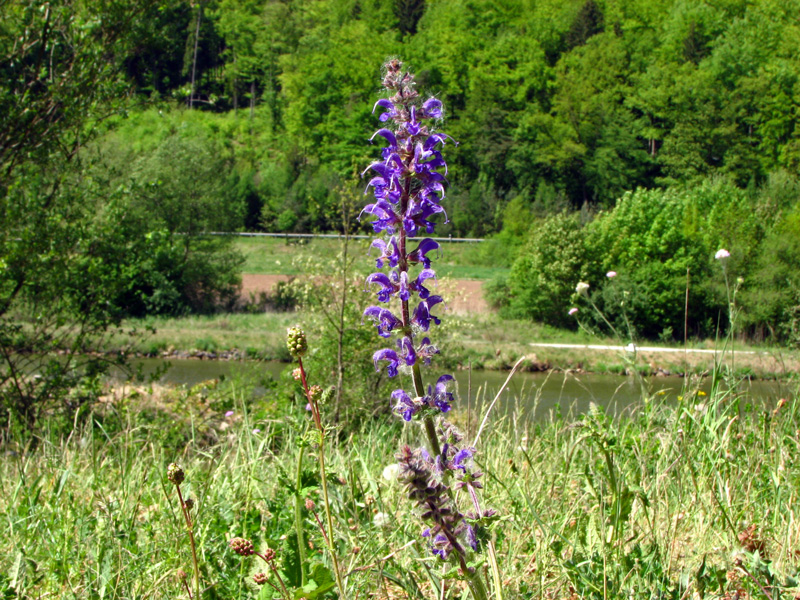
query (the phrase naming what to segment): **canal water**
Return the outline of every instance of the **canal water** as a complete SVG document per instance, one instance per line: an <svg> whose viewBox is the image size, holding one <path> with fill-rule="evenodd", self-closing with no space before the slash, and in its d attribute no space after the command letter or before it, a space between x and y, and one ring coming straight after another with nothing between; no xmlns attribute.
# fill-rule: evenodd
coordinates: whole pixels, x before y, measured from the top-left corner
<svg viewBox="0 0 800 600"><path fill-rule="evenodd" d="M710 390L711 378L690 381L677 377L650 377L642 381L634 377L565 372L539 373L517 372L503 388L509 372L493 371L458 371L454 373L460 399L459 406L466 409L465 404L486 406L498 397L493 413L530 418L544 418L553 412L582 414L587 411L591 403L601 405L613 415L641 403L643 383L651 397L677 402L683 395L692 395L693 402L701 403ZM159 382L168 385L193 385L209 379L264 375L276 378L290 365L278 362L249 362L172 359L142 359L136 362L145 375L165 369L167 362L169 367L160 377ZM797 393L797 383L755 380L737 382L736 392L744 395L748 401L769 407L774 406L779 398L788 398ZM411 388L411 383L400 376L398 387Z"/></svg>

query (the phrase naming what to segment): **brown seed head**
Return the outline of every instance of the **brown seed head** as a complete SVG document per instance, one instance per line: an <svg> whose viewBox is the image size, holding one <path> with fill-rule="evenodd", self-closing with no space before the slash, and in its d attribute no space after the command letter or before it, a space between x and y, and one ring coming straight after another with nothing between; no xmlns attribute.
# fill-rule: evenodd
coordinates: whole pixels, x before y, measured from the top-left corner
<svg viewBox="0 0 800 600"><path fill-rule="evenodd" d="M184 504L187 510L192 510L194 506L194 500L191 498L187 498L184 502Z"/></svg>
<svg viewBox="0 0 800 600"><path fill-rule="evenodd" d="M268 580L268 576L266 573L260 572L255 574L254 573L253 580L258 586L266 584Z"/></svg>
<svg viewBox="0 0 800 600"><path fill-rule="evenodd" d="M229 541L229 545L233 551L241 556L249 556L255 553L253 545L251 541L240 537L235 537Z"/></svg>
<svg viewBox="0 0 800 600"><path fill-rule="evenodd" d="M276 555L276 554L275 550L271 548L267 548L263 553L263 557L267 562L271 562L275 559Z"/></svg>
<svg viewBox="0 0 800 600"><path fill-rule="evenodd" d="M180 485L184 480L184 472L180 466L175 463L171 463L167 468L167 479L175 485Z"/></svg>
<svg viewBox="0 0 800 600"><path fill-rule="evenodd" d="M315 505L314 501L309 498L308 497L305 501L305 508L310 511L314 509Z"/></svg>
<svg viewBox="0 0 800 600"><path fill-rule="evenodd" d="M188 576L186 572L182 569L178 569L176 572L176 577L177 577L179 581L184 581L186 580Z"/></svg>

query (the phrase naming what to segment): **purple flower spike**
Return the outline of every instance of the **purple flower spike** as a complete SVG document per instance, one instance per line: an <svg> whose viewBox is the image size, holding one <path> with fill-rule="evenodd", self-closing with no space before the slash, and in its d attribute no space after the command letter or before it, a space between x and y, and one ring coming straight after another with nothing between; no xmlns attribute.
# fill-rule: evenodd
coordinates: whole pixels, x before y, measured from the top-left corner
<svg viewBox="0 0 800 600"><path fill-rule="evenodd" d="M395 377L398 372L398 368L400 360L396 352L391 349L383 349L374 353L373 358L376 371L380 371L379 361L388 361L387 374L391 377Z"/></svg>
<svg viewBox="0 0 800 600"><path fill-rule="evenodd" d="M372 306L365 309L364 316L373 319L377 327L379 335L384 338L388 338L391 331L401 325L401 322L387 309L376 306Z"/></svg>

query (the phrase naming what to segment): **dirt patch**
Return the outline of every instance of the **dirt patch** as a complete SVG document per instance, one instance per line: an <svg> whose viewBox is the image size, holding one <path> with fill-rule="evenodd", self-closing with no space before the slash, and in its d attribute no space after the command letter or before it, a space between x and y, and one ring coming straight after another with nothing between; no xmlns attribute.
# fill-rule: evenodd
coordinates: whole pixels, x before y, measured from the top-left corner
<svg viewBox="0 0 800 600"><path fill-rule="evenodd" d="M431 288L433 293L440 295L444 298L448 309L457 314L467 314L486 313L489 309L483 295L483 282L479 280L461 279L443 279ZM241 296L243 301L247 302L258 298L260 293L271 293L278 282L290 280L290 276L282 275L249 274L245 273L242 276L242 285Z"/></svg>

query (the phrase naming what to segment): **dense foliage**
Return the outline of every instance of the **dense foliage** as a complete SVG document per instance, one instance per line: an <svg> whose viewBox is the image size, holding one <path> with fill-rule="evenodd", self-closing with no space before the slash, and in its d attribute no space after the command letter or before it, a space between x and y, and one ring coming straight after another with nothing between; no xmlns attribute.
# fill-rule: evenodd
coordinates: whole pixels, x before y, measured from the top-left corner
<svg viewBox="0 0 800 600"><path fill-rule="evenodd" d="M283 230L333 229L331 182L349 176L367 160L371 108L380 83L379 65L390 55L400 55L417 71L422 92L435 94L448 106L447 128L462 145L453 158L453 234L484 235L502 229L505 207L515 199L524 209L548 212L587 204L610 208L625 191L696 182L712 175L727 175L737 186L760 185L776 170L796 171L800 160L797 124L800 34L796 20L798 2L732 0L713 4L671 0L656 4L615 0L527 1L451 0L384 3L360 0L210 0L188 7L184 4L152 9L141 20L138 42L124 63L140 97L169 99L212 113L205 126L235 138L233 170L254 195L248 225ZM130 129L131 143L148 134L145 123Z"/></svg>

